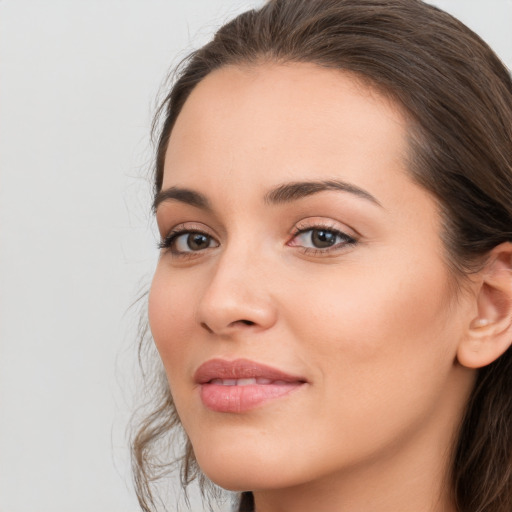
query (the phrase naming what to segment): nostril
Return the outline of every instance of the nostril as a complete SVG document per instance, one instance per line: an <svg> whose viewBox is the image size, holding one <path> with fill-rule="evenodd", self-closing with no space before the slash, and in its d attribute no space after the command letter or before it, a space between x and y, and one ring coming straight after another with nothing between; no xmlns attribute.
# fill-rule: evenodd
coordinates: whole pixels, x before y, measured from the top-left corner
<svg viewBox="0 0 512 512"><path fill-rule="evenodd" d="M225 326L228 329L244 326L253 326L257 323L249 320L242 319L232 322ZM199 325L209 333L212 334L218 333L217 334L224 332L224 328L220 328L217 330L214 326L213 330L206 322L201 322Z"/></svg>
<svg viewBox="0 0 512 512"><path fill-rule="evenodd" d="M201 327L202 327L210 333L213 333L213 331L206 323L202 322L200 323Z"/></svg>
<svg viewBox="0 0 512 512"><path fill-rule="evenodd" d="M256 325L256 323L252 321L244 319L239 320L235 321L234 321L229 324L229 327L246 326L251 326Z"/></svg>

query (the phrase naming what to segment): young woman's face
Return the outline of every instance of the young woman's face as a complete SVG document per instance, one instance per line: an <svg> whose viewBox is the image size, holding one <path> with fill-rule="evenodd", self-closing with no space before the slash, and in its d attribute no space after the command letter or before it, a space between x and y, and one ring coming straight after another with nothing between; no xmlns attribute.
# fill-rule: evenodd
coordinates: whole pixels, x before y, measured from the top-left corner
<svg viewBox="0 0 512 512"><path fill-rule="evenodd" d="M173 129L167 152L162 192L157 200L157 219L163 246L151 290L149 308L151 330L166 370L176 408L202 470L219 485L233 489L270 489L301 485L340 475L348 476L388 464L418 465L418 475L432 467L438 470L451 440L473 377L456 362L456 348L474 314L472 303L461 291L455 298L440 236L440 220L434 199L410 178L407 171L407 124L398 107L347 74L306 64L266 65L249 68L225 68L208 75L191 94Z"/></svg>

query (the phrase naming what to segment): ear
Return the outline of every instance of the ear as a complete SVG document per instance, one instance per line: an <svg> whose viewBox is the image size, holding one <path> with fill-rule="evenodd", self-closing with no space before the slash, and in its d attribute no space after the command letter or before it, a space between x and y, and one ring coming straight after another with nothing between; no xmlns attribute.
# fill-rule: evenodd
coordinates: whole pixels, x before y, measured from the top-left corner
<svg viewBox="0 0 512 512"><path fill-rule="evenodd" d="M470 320L466 336L462 340L458 347L457 358L460 364L469 368L479 368L488 365L497 359L508 349L512 342L512 244L507 242L499 245L490 252L485 266L479 273L478 288L476 298L477 315Z"/></svg>

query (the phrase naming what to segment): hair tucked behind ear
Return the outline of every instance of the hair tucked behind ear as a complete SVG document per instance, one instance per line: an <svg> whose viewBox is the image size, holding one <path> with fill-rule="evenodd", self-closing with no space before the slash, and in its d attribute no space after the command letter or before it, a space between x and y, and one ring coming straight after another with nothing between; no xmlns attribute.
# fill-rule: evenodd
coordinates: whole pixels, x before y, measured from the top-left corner
<svg viewBox="0 0 512 512"><path fill-rule="evenodd" d="M185 102L196 85L215 69L230 65L256 65L268 61L281 63L306 62L354 73L398 102L408 114L410 147L409 166L412 177L436 197L443 215L446 258L457 281L461 282L493 247L505 241L512 241L512 84L509 72L485 43L465 26L447 14L418 0L271 0L260 9L246 12L222 27L212 41L192 54L179 68L178 76L161 108L155 174L155 193L161 189L166 148L174 125ZM512 381L511 354L510 350L496 362L481 370L462 425L453 460L453 492L460 512L510 512L512 508ZM163 460L155 467L159 444L179 423L169 390L164 384L154 410L141 424L133 444L136 482L141 504L145 511L152 511L151 482L167 464ZM187 483L199 473L189 444L184 457L183 482ZM252 508L250 493L242 498L244 510Z"/></svg>

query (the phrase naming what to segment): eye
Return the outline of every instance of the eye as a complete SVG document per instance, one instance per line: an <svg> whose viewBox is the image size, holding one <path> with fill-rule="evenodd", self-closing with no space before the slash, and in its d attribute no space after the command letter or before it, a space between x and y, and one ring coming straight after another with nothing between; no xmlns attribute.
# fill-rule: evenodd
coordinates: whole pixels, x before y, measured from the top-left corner
<svg viewBox="0 0 512 512"><path fill-rule="evenodd" d="M301 247L307 250L326 252L330 249L337 249L349 245L353 245L357 242L354 238L338 230L321 227L314 227L300 230L288 245Z"/></svg>
<svg viewBox="0 0 512 512"><path fill-rule="evenodd" d="M187 230L173 231L164 239L159 244L159 249L169 249L171 253L178 256L202 251L214 247L218 247L218 242L212 237L204 232Z"/></svg>

